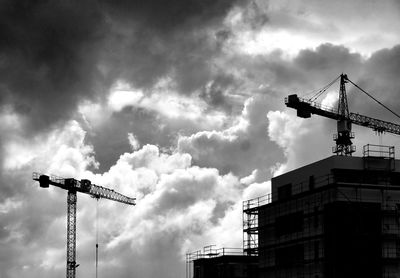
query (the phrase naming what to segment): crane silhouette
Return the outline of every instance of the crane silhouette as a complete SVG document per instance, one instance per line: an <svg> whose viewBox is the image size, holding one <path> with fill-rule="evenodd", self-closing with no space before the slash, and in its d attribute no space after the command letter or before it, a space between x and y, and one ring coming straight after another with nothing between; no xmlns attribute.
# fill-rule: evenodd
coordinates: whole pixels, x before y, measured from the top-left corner
<svg viewBox="0 0 400 278"><path fill-rule="evenodd" d="M400 116L390 109L349 79L346 74L342 74L318 92L316 95L309 99L300 98L295 94L289 95L285 100L286 106L297 110L297 117L310 118L312 114L314 114L333 119L337 121L337 133L334 137L336 145L333 149L333 153L340 155L350 155L356 150L351 141L354 137L354 134L351 130L351 125L354 124L371 128L379 133L387 132L400 135L400 125L390 122L377 119L356 113L349 112L345 84L349 82L353 84L357 88L388 110L400 119ZM322 94L334 83L340 78L340 86L338 106L337 109L325 107L319 103L314 101Z"/></svg>
<svg viewBox="0 0 400 278"><path fill-rule="evenodd" d="M135 198L131 198L121 194L111 189L92 184L90 180L84 179L80 180L80 181L73 178L62 178L54 176L50 176L34 172L33 175L33 180L38 181L41 188L49 188L49 184L68 191L67 198L67 253L66 276L68 278L75 278L76 272L76 268L80 265L76 263L76 222L77 200L77 192L88 194L94 198L98 199L103 198L130 205L136 205ZM97 263L98 245L96 242L96 277L97 275Z"/></svg>

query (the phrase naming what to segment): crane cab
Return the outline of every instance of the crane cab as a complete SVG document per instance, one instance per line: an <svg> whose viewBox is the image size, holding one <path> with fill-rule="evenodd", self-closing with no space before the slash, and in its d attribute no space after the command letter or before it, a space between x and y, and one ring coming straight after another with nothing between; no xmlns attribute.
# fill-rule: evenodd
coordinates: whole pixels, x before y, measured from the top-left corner
<svg viewBox="0 0 400 278"><path fill-rule="evenodd" d="M80 183L81 183L81 187L85 192L89 192L91 188L91 181L87 179L82 179Z"/></svg>
<svg viewBox="0 0 400 278"><path fill-rule="evenodd" d="M49 188L50 183L50 179L49 176L45 175L41 175L39 178L39 183L40 187L45 188Z"/></svg>

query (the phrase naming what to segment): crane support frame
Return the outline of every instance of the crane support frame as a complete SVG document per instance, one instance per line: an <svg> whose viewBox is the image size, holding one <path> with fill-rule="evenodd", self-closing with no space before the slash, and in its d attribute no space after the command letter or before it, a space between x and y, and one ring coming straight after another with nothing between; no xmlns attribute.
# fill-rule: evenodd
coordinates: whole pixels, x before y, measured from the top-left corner
<svg viewBox="0 0 400 278"><path fill-rule="evenodd" d="M76 224L77 202L77 192L88 194L94 198L98 199L102 198L111 200L130 205L136 205L135 200L137 198L130 198L111 189L91 184L90 180L83 179L79 181L73 178L62 178L52 175L50 176L35 172L32 175L33 180L38 181L41 188L49 188L49 184L68 191L67 198L67 252L66 275L67 278L75 278L76 274L76 269L78 265L76 262ZM98 246L96 242L96 263L97 261L97 250Z"/></svg>
<svg viewBox="0 0 400 278"><path fill-rule="evenodd" d="M67 255L66 278L75 278L76 268L76 222L77 200L77 195L75 190L69 190L67 196Z"/></svg>

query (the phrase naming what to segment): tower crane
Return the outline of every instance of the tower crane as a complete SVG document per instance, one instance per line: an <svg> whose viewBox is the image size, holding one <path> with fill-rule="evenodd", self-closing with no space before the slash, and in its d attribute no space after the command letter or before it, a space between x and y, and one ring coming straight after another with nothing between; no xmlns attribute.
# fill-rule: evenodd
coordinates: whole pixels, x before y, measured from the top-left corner
<svg viewBox="0 0 400 278"><path fill-rule="evenodd" d="M76 221L77 199L77 192L84 193L89 195L97 199L103 198L130 205L135 205L135 198L131 198L123 195L111 189L92 184L90 180L84 179L80 180L80 181L73 178L62 178L54 176L50 176L35 172L32 175L34 181L38 181L41 188L49 188L49 184L68 191L67 198L67 253L66 276L68 278L75 278L77 264L76 263ZM96 259L97 257L97 250L98 246L96 243Z"/></svg>
<svg viewBox="0 0 400 278"><path fill-rule="evenodd" d="M368 127L379 133L387 132L390 133L400 135L400 125L393 123L350 112L348 107L345 83L350 82L357 88L366 94L399 118L400 116L381 103L349 79L346 74L341 74L341 75L321 90L313 97L309 99L300 98L295 94L289 95L285 100L286 106L297 110L297 117L310 118L312 114L314 114L333 119L337 121L337 134L335 134L334 139L336 145L333 149L333 153L340 155L351 156L355 149L350 140L354 138L354 134L351 130L351 125L353 124ZM340 78L340 84L339 99L337 109L325 107L314 100L323 93L334 83Z"/></svg>

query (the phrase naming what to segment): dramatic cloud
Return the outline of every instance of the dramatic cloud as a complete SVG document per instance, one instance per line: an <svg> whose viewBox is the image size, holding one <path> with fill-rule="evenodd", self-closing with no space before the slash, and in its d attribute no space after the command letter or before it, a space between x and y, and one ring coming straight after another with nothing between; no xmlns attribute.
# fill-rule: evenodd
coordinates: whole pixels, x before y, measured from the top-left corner
<svg viewBox="0 0 400 278"><path fill-rule="evenodd" d="M77 104L86 99L99 99L108 90L115 78L129 80L139 87L149 86L166 76L173 76L177 81L181 92L189 93L200 86L209 79L211 67L206 62L219 51L213 44L212 27L220 22L231 7L235 5L235 1L175 1L167 5L162 1L84 1L77 3L61 1L4 1L0 4L1 68L3 73L0 80L2 94L1 103L11 103L18 112L26 117L29 123L25 128L33 129L44 128L53 123L71 117Z"/></svg>
<svg viewBox="0 0 400 278"><path fill-rule="evenodd" d="M185 277L185 253L213 243L223 247L242 247L242 201L270 193L271 177L331 155L332 135L337 130L335 121L314 116L310 119L299 119L294 111L285 107L284 98L290 94L309 97L342 73L394 110L399 111L400 30L398 1L265 1L196 0L152 1L52 1L0 0L0 167L0 276L5 278L65 276L66 214L66 191L56 188L42 189L32 179L32 172L37 171L64 177L87 178L96 184L109 187L137 199L137 206L132 207L106 200L98 201L81 193L78 198L77 249L77 276L93 276L97 223L99 232L101 277ZM350 111L398 123L397 118L380 107L361 92L347 83ZM375 137L372 130L354 126L356 155L360 155L363 143L382 143L399 147L398 138L393 136ZM328 106L337 106L338 88L337 83L317 100ZM96 206L100 220L96 223Z"/></svg>
<svg viewBox="0 0 400 278"><path fill-rule="evenodd" d="M270 171L269 167L273 166L274 162L279 161L280 154L274 151L274 146L267 138L267 123L266 112L268 109L268 98L261 96L253 98L250 98L246 103L241 116L235 124L226 130L218 131L202 131L192 135L179 138L178 143L178 147L180 151L190 153L193 157L196 164L204 167L208 165L218 168L224 173L231 172L241 177L250 175L253 171L257 171L257 176L256 181L266 181L270 176Z"/></svg>

